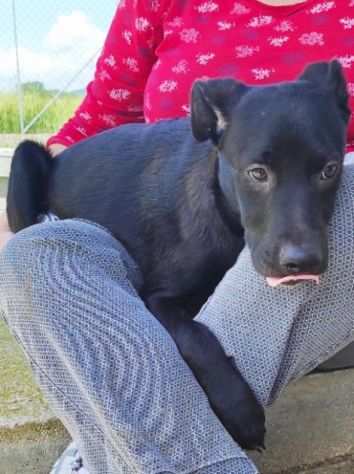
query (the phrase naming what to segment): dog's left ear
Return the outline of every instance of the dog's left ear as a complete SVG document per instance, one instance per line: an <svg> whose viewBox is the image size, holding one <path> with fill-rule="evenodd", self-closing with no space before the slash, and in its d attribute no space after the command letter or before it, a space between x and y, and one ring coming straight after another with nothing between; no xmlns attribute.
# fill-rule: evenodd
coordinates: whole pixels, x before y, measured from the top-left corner
<svg viewBox="0 0 354 474"><path fill-rule="evenodd" d="M299 78L300 79L312 82L322 88L325 88L334 93L339 107L345 122L348 122L351 114L349 106L349 97L346 80L343 73L343 69L339 61L335 60L328 62L321 62L312 64L308 66Z"/></svg>
<svg viewBox="0 0 354 474"><path fill-rule="evenodd" d="M218 144L221 136L231 118L232 109L242 96L248 89L244 84L232 79L212 79L207 81L198 80L193 84L191 99L191 121L193 134L196 139L201 142L211 138L214 144Z"/></svg>

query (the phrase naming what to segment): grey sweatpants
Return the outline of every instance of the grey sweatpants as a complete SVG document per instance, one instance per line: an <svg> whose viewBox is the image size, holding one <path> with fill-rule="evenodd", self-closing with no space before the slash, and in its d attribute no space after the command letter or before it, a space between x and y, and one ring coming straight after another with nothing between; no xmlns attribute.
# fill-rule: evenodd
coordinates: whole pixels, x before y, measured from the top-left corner
<svg viewBox="0 0 354 474"><path fill-rule="evenodd" d="M77 443L89 474L246 474L258 472L253 464L233 441L211 410L205 395L179 354L172 339L149 312L137 295L135 288L139 283L139 273L121 245L104 228L79 220L67 220L36 225L17 234L0 254L0 293L2 313L30 361L34 374L52 409L63 422ZM264 405L273 402L287 383L315 367L354 339L354 166L347 166L330 229L330 256L329 269L318 286L312 283L274 289L269 288L253 268L248 250L243 251L237 263L227 274L198 316L218 337Z"/></svg>

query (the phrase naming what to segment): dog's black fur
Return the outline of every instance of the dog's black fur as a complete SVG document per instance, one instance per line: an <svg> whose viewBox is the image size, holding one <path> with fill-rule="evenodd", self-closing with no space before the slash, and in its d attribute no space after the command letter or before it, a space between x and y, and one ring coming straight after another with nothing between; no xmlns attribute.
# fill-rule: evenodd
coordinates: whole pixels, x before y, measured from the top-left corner
<svg viewBox="0 0 354 474"><path fill-rule="evenodd" d="M152 125L126 125L78 143L53 160L44 148L30 141L23 142L16 150L11 169L8 194L8 216L11 229L16 232L36 222L38 214L50 210L62 218L80 217L103 224L123 243L141 268L144 281L139 291L147 306L168 330L205 391L215 412L236 441L246 448L255 448L264 444L264 413L252 392L210 331L192 319L228 269L234 264L246 240L256 269L264 276L281 276L300 273L322 273L327 267L327 225L333 210L335 194L340 178L349 114L346 86L339 62L310 65L297 81L264 87L250 87L231 79L217 79L193 84L191 122L187 119L165 121Z"/></svg>

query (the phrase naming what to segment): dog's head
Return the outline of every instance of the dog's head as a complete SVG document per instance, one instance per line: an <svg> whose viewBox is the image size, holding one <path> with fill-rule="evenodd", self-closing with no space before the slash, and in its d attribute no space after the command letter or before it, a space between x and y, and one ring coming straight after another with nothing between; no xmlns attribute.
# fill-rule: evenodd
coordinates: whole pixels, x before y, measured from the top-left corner
<svg viewBox="0 0 354 474"><path fill-rule="evenodd" d="M347 125L350 117L346 84L340 64L336 61L310 65L296 81L261 87L249 87L232 79L218 79L207 81L196 81L192 91L192 128L195 138L199 141L212 140L218 151L218 182L230 209L239 214L245 231L246 242L249 247L256 270L274 283L298 279L315 279L326 270L328 259L327 228L333 211L336 191L339 183L345 149Z"/></svg>

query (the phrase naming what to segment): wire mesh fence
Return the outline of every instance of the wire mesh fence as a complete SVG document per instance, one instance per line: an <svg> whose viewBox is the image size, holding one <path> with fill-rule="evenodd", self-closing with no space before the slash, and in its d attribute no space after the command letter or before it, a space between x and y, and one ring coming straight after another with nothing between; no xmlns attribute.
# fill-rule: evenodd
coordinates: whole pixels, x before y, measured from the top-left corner
<svg viewBox="0 0 354 474"><path fill-rule="evenodd" d="M118 0L30 0L0 0L0 134L50 133L55 131L71 114L82 98L86 86L92 77L95 64L117 4Z"/></svg>

